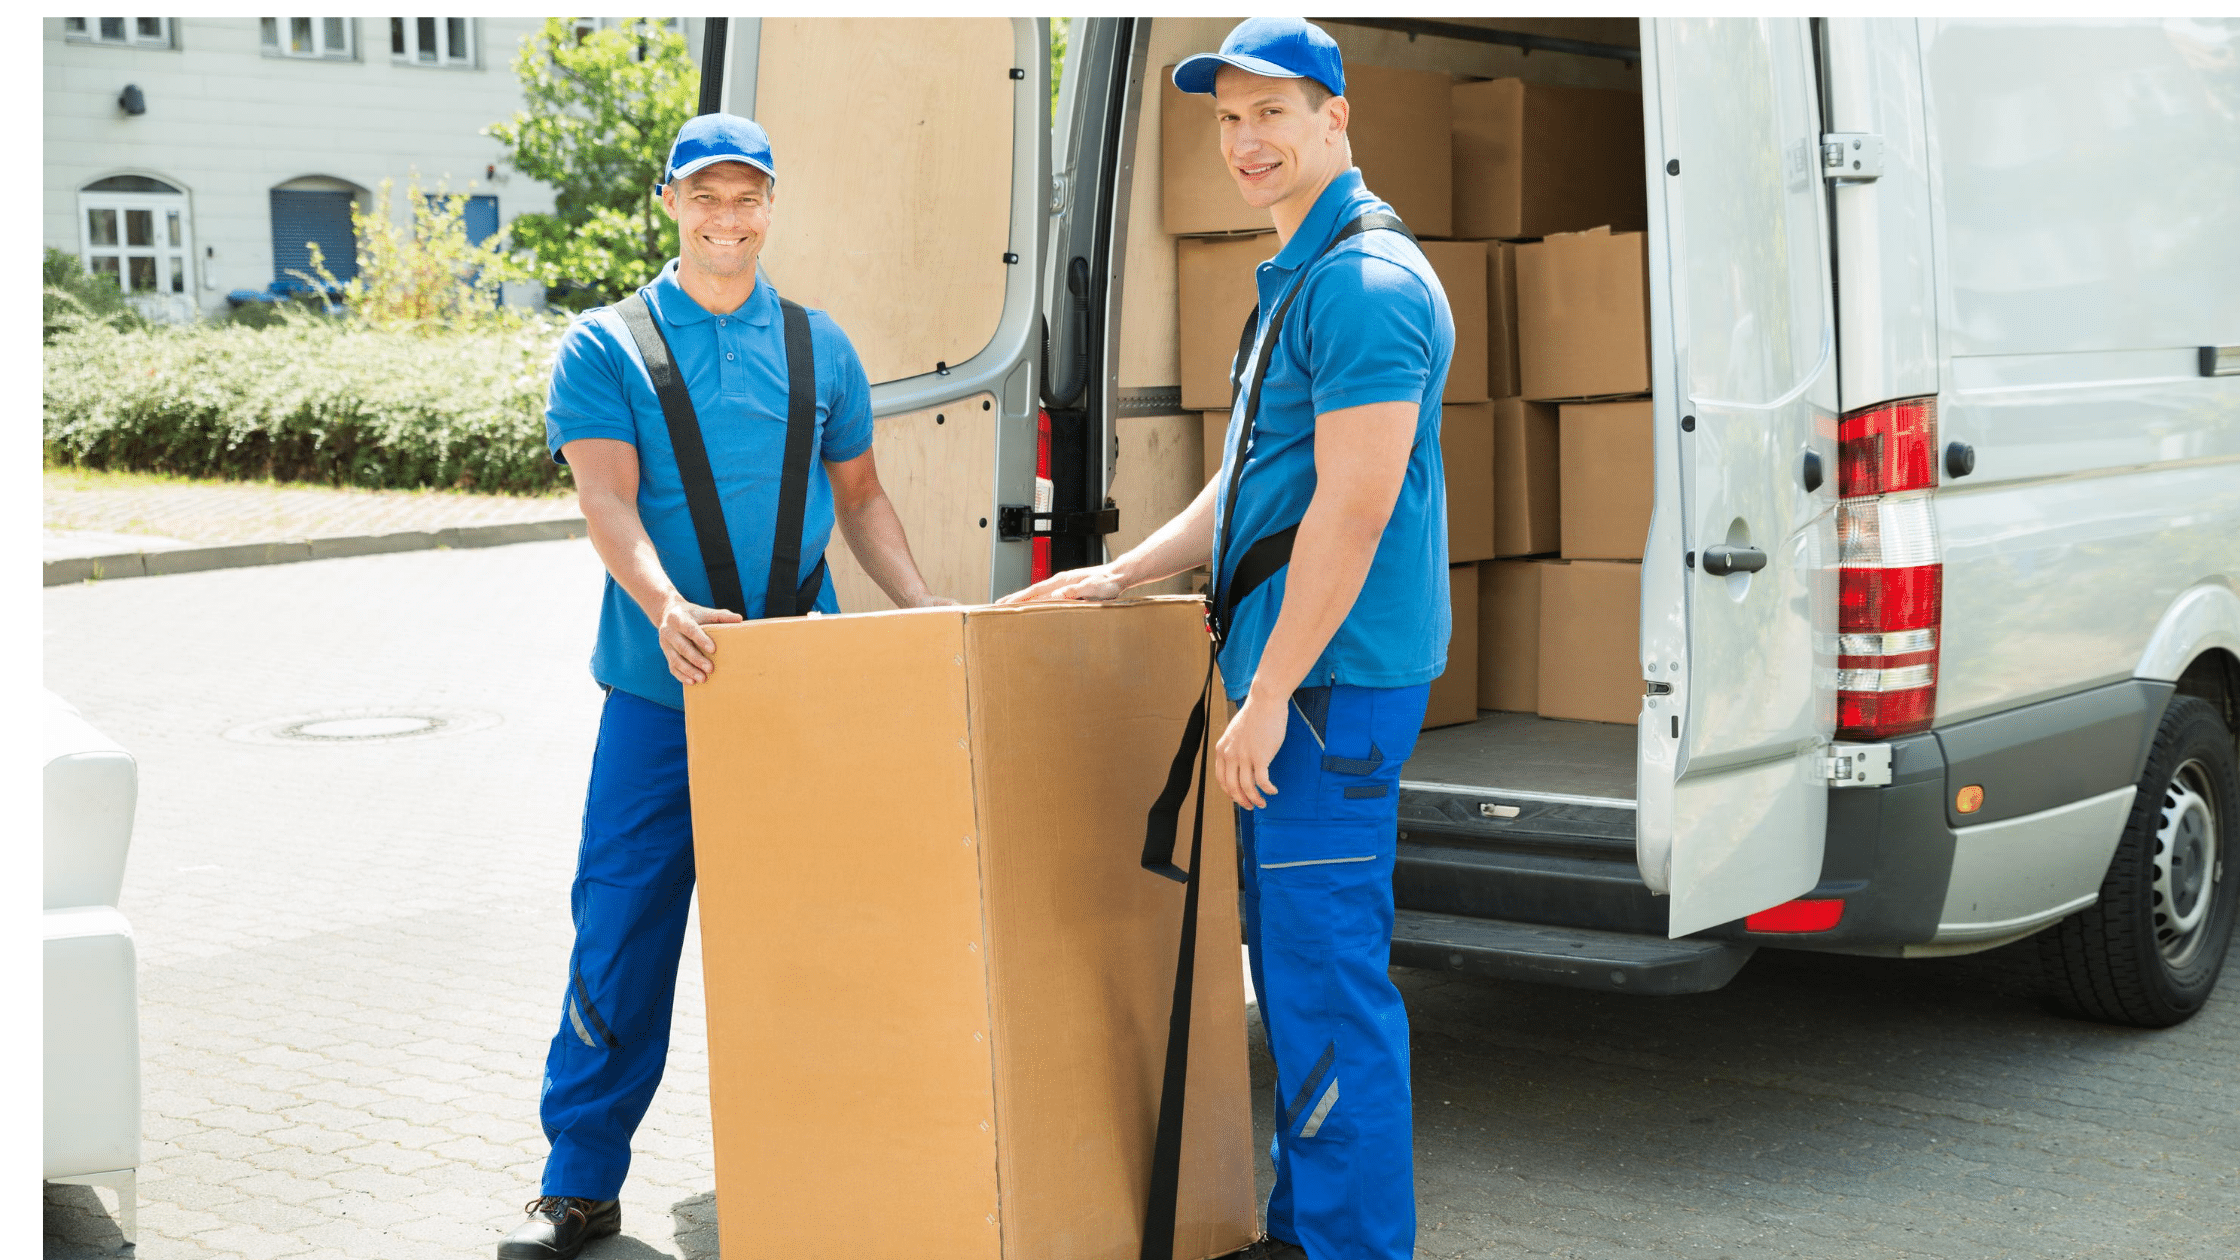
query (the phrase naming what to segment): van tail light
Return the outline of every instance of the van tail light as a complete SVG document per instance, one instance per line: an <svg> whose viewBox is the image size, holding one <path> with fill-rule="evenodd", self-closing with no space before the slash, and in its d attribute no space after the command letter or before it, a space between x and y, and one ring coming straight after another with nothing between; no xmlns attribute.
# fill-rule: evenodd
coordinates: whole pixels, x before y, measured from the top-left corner
<svg viewBox="0 0 2240 1260"><path fill-rule="evenodd" d="M1929 730L1935 715L1942 604L1942 560L1931 497L1934 488L1935 406L1933 398L1886 404L1847 415L1839 422L1839 550L1838 739L1873 741Z"/></svg>
<svg viewBox="0 0 2240 1260"><path fill-rule="evenodd" d="M1039 514L1053 510L1054 492L1051 476L1051 423L1046 409L1038 412L1038 435L1037 439L1033 510ZM1048 534L1038 534L1031 539L1030 585L1052 575L1051 541Z"/></svg>
<svg viewBox="0 0 2240 1260"><path fill-rule="evenodd" d="M1839 496L1846 498L1935 488L1936 404L1932 397L1885 404L1850 413L1839 420Z"/></svg>

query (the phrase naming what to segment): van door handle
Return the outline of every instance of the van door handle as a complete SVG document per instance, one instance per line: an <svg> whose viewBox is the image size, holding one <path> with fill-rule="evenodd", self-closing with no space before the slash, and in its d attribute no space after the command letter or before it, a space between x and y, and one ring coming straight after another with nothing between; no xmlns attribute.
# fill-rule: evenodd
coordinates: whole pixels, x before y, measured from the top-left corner
<svg viewBox="0 0 2240 1260"><path fill-rule="evenodd" d="M1741 572L1756 572L1765 568L1767 557L1763 551L1754 547L1721 545L1708 548L1703 555L1703 571L1714 576Z"/></svg>

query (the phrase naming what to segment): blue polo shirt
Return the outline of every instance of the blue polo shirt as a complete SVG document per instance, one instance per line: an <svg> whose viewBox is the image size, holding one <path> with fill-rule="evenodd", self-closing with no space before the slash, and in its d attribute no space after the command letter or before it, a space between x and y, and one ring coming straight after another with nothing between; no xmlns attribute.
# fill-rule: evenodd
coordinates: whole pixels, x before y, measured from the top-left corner
<svg viewBox="0 0 2240 1260"><path fill-rule="evenodd" d="M719 316L698 305L678 284L674 260L642 290L668 344L695 409L718 487L746 602L745 617L761 617L771 558L788 414L788 379L779 297L765 277L737 311ZM548 396L548 444L556 461L565 443L587 437L632 442L640 459L638 512L666 573L685 599L704 606L714 602L663 413L638 351L619 314L604 306L585 313L573 322L559 346ZM826 313L811 309L809 316L816 370L816 448L822 461L843 462L862 455L872 444L869 382L849 339ZM682 686L668 671L653 624L610 574L606 581L591 671L598 682L673 708L683 708ZM834 523L833 491L823 466L812 462L797 580L806 578L823 557ZM814 605L822 613L839 611L829 579Z"/></svg>
<svg viewBox="0 0 2240 1260"><path fill-rule="evenodd" d="M1269 318L1295 281L1305 285L1290 311L1269 368L1249 454L1239 450L1252 359L1232 410L1216 502L1217 522L1225 511L1230 477L1240 455L1246 456L1235 516L1216 562L1217 581L1254 541L1301 521L1315 489L1314 439L1317 415L1382 402L1415 402L1419 407L1415 438L1402 488L1357 600L1302 684L1391 688L1429 683L1444 671L1451 619L1447 580L1446 501L1440 445L1440 398L1454 348L1454 324L1444 291L1420 248L1397 231L1366 231L1322 252L1339 230L1362 213L1391 209L1368 191L1357 167L1333 180L1285 248L1256 272L1263 339ZM1230 698L1244 699L1284 599L1288 567L1266 582L1236 609L1219 664Z"/></svg>

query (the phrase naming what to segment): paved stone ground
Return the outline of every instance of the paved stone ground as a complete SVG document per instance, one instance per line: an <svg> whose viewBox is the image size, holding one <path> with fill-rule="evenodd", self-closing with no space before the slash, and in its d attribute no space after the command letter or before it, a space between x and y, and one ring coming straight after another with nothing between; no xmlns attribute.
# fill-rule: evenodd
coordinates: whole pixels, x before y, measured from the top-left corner
<svg viewBox="0 0 2240 1260"><path fill-rule="evenodd" d="M484 1256L532 1191L544 1149L534 1113L543 1045L556 1019L568 939L566 888L599 694L584 675L599 573L586 543L563 542L370 557L51 588L44 593L47 682L142 759L141 813L123 901L140 941L146 1108L140 1256L378 1258ZM2044 1015L2029 997L2030 956L2002 953L1917 964L1764 953L1720 994L1656 1001L1403 971L1414 1026L1422 1257L1925 1258L2226 1257L2240 1250L2240 988L2179 1030L2141 1034ZM623 1209L626 1235L586 1251L594 1259L716 1256L697 932L687 940L671 1069L649 1119ZM498 724L457 734L354 746L280 747L228 740L226 731L269 718L369 709L495 715ZM117 1234L91 1189L47 1188L44 1253L52 1260L104 1255Z"/></svg>
<svg viewBox="0 0 2240 1260"><path fill-rule="evenodd" d="M70 469L48 469L43 478L43 558L48 560L135 550L174 549L182 546L281 541L317 537L351 536L572 518L580 515L573 494L532 497L427 491L382 491L261 483L231 483L109 475Z"/></svg>

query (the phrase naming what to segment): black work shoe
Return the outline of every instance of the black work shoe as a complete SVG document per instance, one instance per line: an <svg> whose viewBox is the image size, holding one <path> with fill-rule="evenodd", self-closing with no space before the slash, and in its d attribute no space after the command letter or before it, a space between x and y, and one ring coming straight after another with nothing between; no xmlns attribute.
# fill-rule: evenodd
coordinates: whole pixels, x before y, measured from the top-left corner
<svg viewBox="0 0 2240 1260"><path fill-rule="evenodd" d="M1236 1255L1233 1260L1309 1260L1307 1253L1300 1245L1266 1237Z"/></svg>
<svg viewBox="0 0 2240 1260"><path fill-rule="evenodd" d="M619 1233L619 1200L597 1201L572 1197L546 1196L530 1201L524 1209L529 1218L499 1243L496 1260L574 1260L588 1241Z"/></svg>

